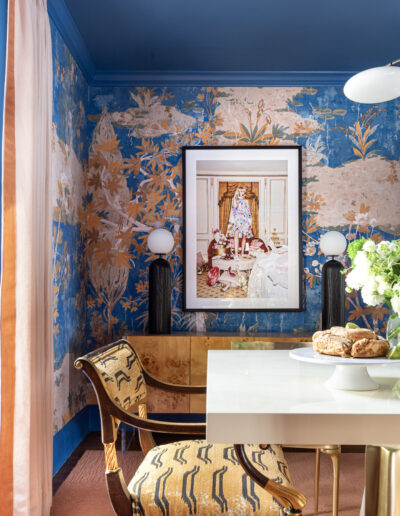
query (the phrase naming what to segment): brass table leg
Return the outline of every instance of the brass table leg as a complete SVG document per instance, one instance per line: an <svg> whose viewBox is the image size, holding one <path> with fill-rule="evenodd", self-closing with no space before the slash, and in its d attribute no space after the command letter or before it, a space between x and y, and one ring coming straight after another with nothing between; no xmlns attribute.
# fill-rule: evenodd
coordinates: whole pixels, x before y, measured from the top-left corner
<svg viewBox="0 0 400 516"><path fill-rule="evenodd" d="M365 516L400 516L400 447L396 446L389 446L381 447L368 445L366 448L365 463Z"/></svg>
<svg viewBox="0 0 400 516"><path fill-rule="evenodd" d="M314 516L318 516L319 494L319 489L320 467L320 449L318 448L316 449L315 460L315 467L314 488Z"/></svg>
<svg viewBox="0 0 400 516"><path fill-rule="evenodd" d="M330 456L331 458L333 469L333 487L332 510L332 516L338 516L339 494L340 463L341 451L341 445L328 445L320 448L320 451Z"/></svg>

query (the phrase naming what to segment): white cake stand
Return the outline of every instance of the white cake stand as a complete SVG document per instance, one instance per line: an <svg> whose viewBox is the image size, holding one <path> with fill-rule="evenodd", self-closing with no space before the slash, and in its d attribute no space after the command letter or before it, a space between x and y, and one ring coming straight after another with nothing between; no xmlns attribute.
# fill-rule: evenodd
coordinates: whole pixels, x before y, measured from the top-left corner
<svg viewBox="0 0 400 516"><path fill-rule="evenodd" d="M326 385L334 389L366 391L379 389L379 385L370 377L367 369L368 365L400 366L400 360L390 360L384 357L376 358L344 358L335 356L325 355L316 352L310 347L292 349L289 354L292 359L316 364L336 366L332 376L327 380Z"/></svg>

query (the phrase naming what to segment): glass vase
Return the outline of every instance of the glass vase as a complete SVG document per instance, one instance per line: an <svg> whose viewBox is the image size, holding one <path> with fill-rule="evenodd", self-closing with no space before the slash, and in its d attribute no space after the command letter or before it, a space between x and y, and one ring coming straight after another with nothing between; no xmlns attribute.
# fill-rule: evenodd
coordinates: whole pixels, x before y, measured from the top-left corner
<svg viewBox="0 0 400 516"><path fill-rule="evenodd" d="M387 322L386 333L386 337L390 344L390 351L389 358L394 359L400 359L400 318L398 314L392 311L389 317Z"/></svg>

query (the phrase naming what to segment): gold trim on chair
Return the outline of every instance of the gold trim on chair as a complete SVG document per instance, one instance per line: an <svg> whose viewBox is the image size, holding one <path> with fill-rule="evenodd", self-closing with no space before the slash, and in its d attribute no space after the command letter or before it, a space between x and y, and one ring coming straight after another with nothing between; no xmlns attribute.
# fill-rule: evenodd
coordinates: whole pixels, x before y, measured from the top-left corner
<svg viewBox="0 0 400 516"><path fill-rule="evenodd" d="M284 508L285 514L296 514L300 516L306 503L306 499L304 495L291 486L285 486L264 476L260 471L256 469L246 453L244 444L234 444L234 448L237 456L237 458L243 469L252 479L255 482L273 496L282 506ZM265 444L261 444L258 448L265 450Z"/></svg>
<svg viewBox="0 0 400 516"><path fill-rule="evenodd" d="M104 443L105 458L106 466L106 473L109 473L114 472L118 470L118 465L116 453L115 443Z"/></svg>

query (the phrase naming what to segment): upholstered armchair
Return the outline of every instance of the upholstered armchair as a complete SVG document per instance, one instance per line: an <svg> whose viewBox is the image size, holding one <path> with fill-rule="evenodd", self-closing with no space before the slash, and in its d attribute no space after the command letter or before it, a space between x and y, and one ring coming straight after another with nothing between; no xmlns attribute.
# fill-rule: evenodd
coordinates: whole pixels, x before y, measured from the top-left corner
<svg viewBox="0 0 400 516"><path fill-rule="evenodd" d="M234 515L252 514L257 515L301 515L306 501L304 496L295 490L291 484L286 462L280 447L272 445L215 445L203 440L185 440L166 445L156 446L152 432L197 435L205 433L205 424L187 424L156 421L147 418L146 402L147 398L146 385L166 390L183 393L205 393L205 386L185 386L166 383L155 378L145 369L131 344L123 339L76 359L75 367L82 370L89 378L94 388L99 406L102 426L102 440L105 452L106 478L110 499L116 514L120 516L137 515L154 515L177 516L193 514L212 515L227 513ZM145 457L128 486L118 465L116 450L117 429L121 422L138 428L139 441Z"/></svg>

